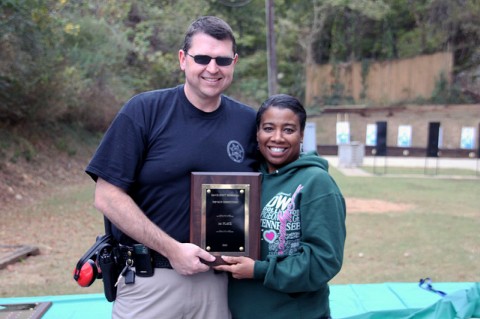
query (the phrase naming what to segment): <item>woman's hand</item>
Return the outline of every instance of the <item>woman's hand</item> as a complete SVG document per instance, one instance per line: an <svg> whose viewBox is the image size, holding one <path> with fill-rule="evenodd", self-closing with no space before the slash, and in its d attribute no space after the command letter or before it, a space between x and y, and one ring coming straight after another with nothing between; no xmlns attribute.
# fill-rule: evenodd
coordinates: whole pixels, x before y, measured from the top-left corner
<svg viewBox="0 0 480 319"><path fill-rule="evenodd" d="M216 266L213 269L221 271L226 271L231 273L233 278L240 279L248 279L253 278L254 272L254 264L255 262L252 258L245 257L222 256L222 259L228 264Z"/></svg>

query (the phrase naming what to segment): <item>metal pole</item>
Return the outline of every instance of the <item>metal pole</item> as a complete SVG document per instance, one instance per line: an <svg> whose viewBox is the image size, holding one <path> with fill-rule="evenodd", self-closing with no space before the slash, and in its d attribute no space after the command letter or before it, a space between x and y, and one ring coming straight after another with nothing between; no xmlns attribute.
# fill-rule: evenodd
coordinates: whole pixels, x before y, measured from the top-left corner
<svg viewBox="0 0 480 319"><path fill-rule="evenodd" d="M277 72L276 49L275 43L274 20L274 0L266 0L266 10L267 32L267 51L268 73L268 90L269 96L277 93Z"/></svg>

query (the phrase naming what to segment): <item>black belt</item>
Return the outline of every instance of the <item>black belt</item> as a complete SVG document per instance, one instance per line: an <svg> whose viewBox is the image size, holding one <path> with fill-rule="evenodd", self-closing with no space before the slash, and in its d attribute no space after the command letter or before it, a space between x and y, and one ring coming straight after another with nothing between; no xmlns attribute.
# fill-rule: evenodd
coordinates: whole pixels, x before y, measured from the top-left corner
<svg viewBox="0 0 480 319"><path fill-rule="evenodd" d="M151 251L151 254L152 258L154 267L157 268L164 268L173 269L168 259L164 256L155 251L153 251L153 255Z"/></svg>
<svg viewBox="0 0 480 319"><path fill-rule="evenodd" d="M131 264L129 265L135 266L135 252L133 247L119 244L117 251L118 251L117 256L118 263L121 265ZM150 255L154 268L162 268L173 269L168 259L164 256L153 250L149 250Z"/></svg>

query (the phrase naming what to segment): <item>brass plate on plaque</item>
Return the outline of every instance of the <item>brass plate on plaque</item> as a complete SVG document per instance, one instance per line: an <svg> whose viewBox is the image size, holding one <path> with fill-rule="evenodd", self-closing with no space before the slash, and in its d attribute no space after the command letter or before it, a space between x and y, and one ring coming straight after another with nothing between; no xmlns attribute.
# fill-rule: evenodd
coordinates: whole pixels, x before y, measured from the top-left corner
<svg viewBox="0 0 480 319"><path fill-rule="evenodd" d="M257 260L260 255L260 215L260 173L222 172L192 172L191 201L190 241L199 246L217 257L222 255L237 256L247 256ZM221 258L217 258L216 264L221 263Z"/></svg>

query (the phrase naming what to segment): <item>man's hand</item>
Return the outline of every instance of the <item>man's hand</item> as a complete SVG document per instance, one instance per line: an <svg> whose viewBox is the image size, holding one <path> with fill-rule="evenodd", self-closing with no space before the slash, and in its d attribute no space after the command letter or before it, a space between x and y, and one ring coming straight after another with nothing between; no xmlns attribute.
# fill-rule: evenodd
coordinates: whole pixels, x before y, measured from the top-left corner
<svg viewBox="0 0 480 319"><path fill-rule="evenodd" d="M209 261L214 261L216 258L196 245L186 243L184 244L180 243L171 237L146 217L130 196L123 190L99 178L96 185L95 198L95 205L97 209L104 213L107 218L123 232L137 241L158 252L168 258L172 266L179 274L186 275L191 275L196 273L208 271L210 267L202 263L200 258Z"/></svg>
<svg viewBox="0 0 480 319"><path fill-rule="evenodd" d="M178 273L182 275L192 275L198 273L207 271L211 268L200 260L202 259L209 262L213 262L215 259L215 257L199 247L193 244L187 243L179 243L177 247L173 250L166 256L169 260L174 270Z"/></svg>
<svg viewBox="0 0 480 319"><path fill-rule="evenodd" d="M238 279L248 279L253 278L254 274L254 264L255 262L252 258L245 257L222 256L222 258L228 265L220 265L213 268L216 270L223 271L227 271L232 273L232 277Z"/></svg>

